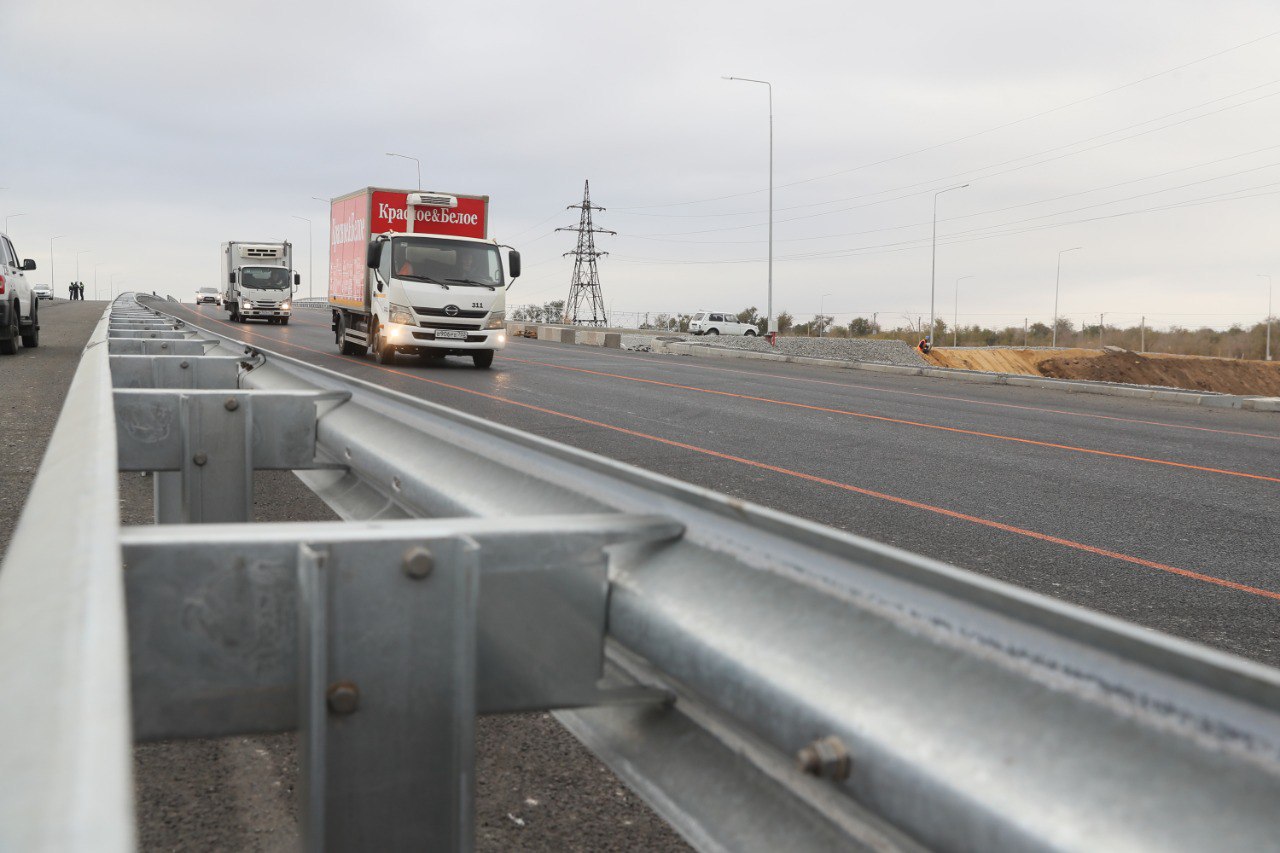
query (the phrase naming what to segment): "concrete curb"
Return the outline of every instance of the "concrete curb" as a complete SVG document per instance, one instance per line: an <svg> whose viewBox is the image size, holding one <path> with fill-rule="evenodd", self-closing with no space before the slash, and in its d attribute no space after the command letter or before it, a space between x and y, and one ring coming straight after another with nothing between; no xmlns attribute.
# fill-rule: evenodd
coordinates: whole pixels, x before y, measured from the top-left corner
<svg viewBox="0 0 1280 853"><path fill-rule="evenodd" d="M562 343L620 349L622 333L606 329L557 325L514 323L507 323L506 328L509 337L524 337L527 330L535 330L536 339Z"/></svg>
<svg viewBox="0 0 1280 853"><path fill-rule="evenodd" d="M1233 395L1101 382L1056 379L1023 375L931 367L916 367L867 362L848 361L720 348L690 343L664 343L655 340L654 351L710 358L750 359L896 374L921 376L978 383L1029 387L1071 393L1084 393L1213 407L1273 412L1280 412L1280 398Z"/></svg>

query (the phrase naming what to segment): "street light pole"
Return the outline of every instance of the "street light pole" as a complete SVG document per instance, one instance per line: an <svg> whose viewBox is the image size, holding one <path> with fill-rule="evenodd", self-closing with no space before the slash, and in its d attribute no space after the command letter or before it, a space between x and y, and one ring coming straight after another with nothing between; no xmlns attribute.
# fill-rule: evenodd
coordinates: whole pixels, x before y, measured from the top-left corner
<svg viewBox="0 0 1280 853"><path fill-rule="evenodd" d="M1056 340L1058 325L1059 290L1060 278L1061 258L1064 253L1080 249L1084 247L1078 246L1062 250L1058 253L1057 270L1055 278L1055 290L1054 311L1052 337L1052 346L1056 348Z"/></svg>
<svg viewBox="0 0 1280 853"><path fill-rule="evenodd" d="M748 82L765 85L768 89L769 121L769 146L768 249L767 332L776 333L777 325L772 303L773 285L772 273L773 265L773 132L772 87L770 82L756 79L727 76L723 76L725 80Z"/></svg>
<svg viewBox="0 0 1280 853"><path fill-rule="evenodd" d="M1265 360L1272 361L1271 346L1272 307L1272 277L1268 274L1257 274L1261 277L1266 277L1268 280L1268 301L1266 323L1266 339Z"/></svg>
<svg viewBox="0 0 1280 853"><path fill-rule="evenodd" d="M327 199L313 196L312 199L323 202L325 204L331 207L332 203L330 199ZM329 262L327 258L326 263L327 276L326 274L326 292L327 294L328 280ZM332 230L332 220L330 227Z"/></svg>
<svg viewBox="0 0 1280 853"><path fill-rule="evenodd" d="M76 276L75 278L76 282L80 282L80 255L93 252L91 250L81 250L76 253Z"/></svg>
<svg viewBox="0 0 1280 853"><path fill-rule="evenodd" d="M825 337L825 332L826 324L824 307L825 297L834 294L829 293L821 295L820 299L820 309L819 314L821 325L820 336Z"/></svg>
<svg viewBox="0 0 1280 853"><path fill-rule="evenodd" d="M66 235L58 235L50 238L50 287L51 295L55 293L54 288L55 284L54 277L54 241L61 238Z"/></svg>
<svg viewBox="0 0 1280 853"><path fill-rule="evenodd" d="M387 156L392 156L412 160L414 161L417 167L417 174L418 180L417 184L418 190L422 190L421 181L421 175L420 162L417 158L397 153L387 152Z"/></svg>
<svg viewBox="0 0 1280 853"><path fill-rule="evenodd" d="M936 267L936 234L937 212L937 199L941 194L955 190L968 187L968 184L950 187L935 192L933 199L933 220L931 266L931 300L930 325L927 335L927 339L930 347L934 345L933 337L934 329L936 328L935 321Z"/></svg>
<svg viewBox="0 0 1280 853"><path fill-rule="evenodd" d="M24 213L19 213L13 214L6 215L5 226L5 233L9 235L9 220L22 216L27 215Z"/></svg>
<svg viewBox="0 0 1280 853"><path fill-rule="evenodd" d="M953 320L953 348L958 347L958 299L959 283L964 280L976 277L972 275L967 275L956 279L955 288L955 302Z"/></svg>
<svg viewBox="0 0 1280 853"><path fill-rule="evenodd" d="M313 270L312 231L312 221L304 217L294 215L291 217L307 222L308 226L308 245L309 257L308 280L308 298L311 298L313 293L312 287L313 275Z"/></svg>
<svg viewBox="0 0 1280 853"><path fill-rule="evenodd" d="M94 288L95 300L98 300L100 295L98 285L98 270L103 263L99 263L95 264L94 273Z"/></svg>

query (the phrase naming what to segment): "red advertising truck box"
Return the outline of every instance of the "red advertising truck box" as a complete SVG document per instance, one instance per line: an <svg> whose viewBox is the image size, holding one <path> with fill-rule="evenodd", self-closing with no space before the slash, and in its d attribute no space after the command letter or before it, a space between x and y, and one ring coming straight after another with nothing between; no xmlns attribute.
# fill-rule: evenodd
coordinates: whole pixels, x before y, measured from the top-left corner
<svg viewBox="0 0 1280 853"><path fill-rule="evenodd" d="M456 207L414 206L410 222L408 199L409 194L437 195L421 191L377 188L369 187L335 198L331 206L329 301L331 305L359 311L370 311L366 255L369 243L376 234L420 234L488 239L488 197L451 193L438 195L456 198Z"/></svg>

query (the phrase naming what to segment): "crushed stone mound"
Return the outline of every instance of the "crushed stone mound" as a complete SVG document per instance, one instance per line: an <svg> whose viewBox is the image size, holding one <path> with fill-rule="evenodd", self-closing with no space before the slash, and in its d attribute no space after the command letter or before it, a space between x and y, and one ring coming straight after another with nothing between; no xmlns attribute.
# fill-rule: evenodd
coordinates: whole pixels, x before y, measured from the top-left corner
<svg viewBox="0 0 1280 853"><path fill-rule="evenodd" d="M1040 360L1037 366L1041 375L1052 378L1113 382L1162 386L1182 389L1243 395L1280 396L1280 364L1249 360L1186 356L1142 354L1123 350L1109 350L1088 355L1069 354L1048 356Z"/></svg>

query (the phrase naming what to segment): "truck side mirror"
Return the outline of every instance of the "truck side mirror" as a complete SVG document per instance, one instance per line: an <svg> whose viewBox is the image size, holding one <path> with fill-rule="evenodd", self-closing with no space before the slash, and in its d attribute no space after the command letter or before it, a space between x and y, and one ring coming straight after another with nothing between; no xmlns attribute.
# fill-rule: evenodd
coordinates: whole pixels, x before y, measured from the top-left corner
<svg viewBox="0 0 1280 853"><path fill-rule="evenodd" d="M516 250L512 249L509 253L508 264L509 265L510 277L513 280L521 275L521 258L520 253Z"/></svg>
<svg viewBox="0 0 1280 853"><path fill-rule="evenodd" d="M369 244L367 253L366 266L371 269L377 269L380 263L382 244L375 242Z"/></svg>
<svg viewBox="0 0 1280 853"><path fill-rule="evenodd" d="M293 283L295 287L299 286L301 281L300 274L295 272L293 275Z"/></svg>
<svg viewBox="0 0 1280 853"><path fill-rule="evenodd" d="M36 262L31 259L27 259L23 262L22 271L34 271L36 268Z"/></svg>
<svg viewBox="0 0 1280 853"><path fill-rule="evenodd" d="M236 273L233 271L229 273L228 277L228 281L231 285L236 283Z"/></svg>

